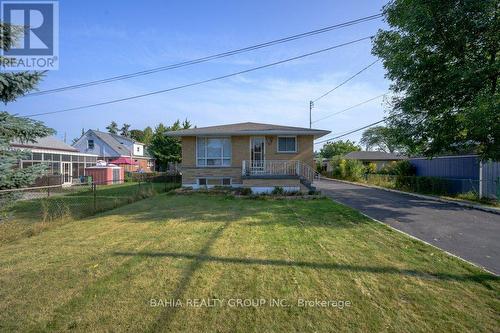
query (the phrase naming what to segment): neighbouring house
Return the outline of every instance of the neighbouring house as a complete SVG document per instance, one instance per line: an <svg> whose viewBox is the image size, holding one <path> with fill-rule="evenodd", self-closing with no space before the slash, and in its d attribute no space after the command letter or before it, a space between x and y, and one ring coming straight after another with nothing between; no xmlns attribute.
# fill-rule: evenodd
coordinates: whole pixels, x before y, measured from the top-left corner
<svg viewBox="0 0 500 333"><path fill-rule="evenodd" d="M46 176L61 176L59 177L47 177L47 180L50 181L50 185L61 184L69 184L82 181L85 174L85 168L91 167L96 165L97 155L89 153L83 153L73 147L54 137L46 137L37 139L35 143L29 142L25 142L15 141L10 144L15 149L27 150L31 153L25 158L19 161L20 168L24 168L33 165L42 163L47 166ZM38 185L47 185L40 181Z"/></svg>
<svg viewBox="0 0 500 333"><path fill-rule="evenodd" d="M361 161L365 165L372 163L376 164L378 170L382 169L385 165L389 163L407 159L407 157L400 155L392 153L388 153L380 151L357 151L348 153L343 157L346 159L357 160Z"/></svg>
<svg viewBox="0 0 500 333"><path fill-rule="evenodd" d="M254 192L270 192L276 187L281 187L286 191L304 191L312 187L316 172L313 163L313 140L326 135L330 131L304 128L247 122L234 124L189 129L169 132L166 135L180 138L182 146L182 156L181 169L183 186L195 188L217 186L250 187Z"/></svg>
<svg viewBox="0 0 500 333"><path fill-rule="evenodd" d="M72 145L81 152L88 153L97 154L99 159L111 163L119 165L126 171L142 171L147 172L154 171L155 167L155 159L149 153L146 146L142 143L127 137L95 130L89 130Z"/></svg>

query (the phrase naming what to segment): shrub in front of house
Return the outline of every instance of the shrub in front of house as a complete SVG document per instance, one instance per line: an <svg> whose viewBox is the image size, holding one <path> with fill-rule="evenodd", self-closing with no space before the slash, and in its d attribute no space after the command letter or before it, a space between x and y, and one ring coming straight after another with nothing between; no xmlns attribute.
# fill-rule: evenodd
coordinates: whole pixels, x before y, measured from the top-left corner
<svg viewBox="0 0 500 333"><path fill-rule="evenodd" d="M366 173L370 174L374 174L377 173L377 167L376 163L371 162L366 165Z"/></svg>
<svg viewBox="0 0 500 333"><path fill-rule="evenodd" d="M274 195L284 195L285 193L284 189L282 188L284 187L276 186L271 193Z"/></svg>
<svg viewBox="0 0 500 333"><path fill-rule="evenodd" d="M358 160L344 160L345 164L343 178L348 180L357 181L361 179L365 173L365 168L362 162Z"/></svg>
<svg viewBox="0 0 500 333"><path fill-rule="evenodd" d="M248 187L239 187L235 189L235 194L242 195L251 195L252 193L252 189Z"/></svg>

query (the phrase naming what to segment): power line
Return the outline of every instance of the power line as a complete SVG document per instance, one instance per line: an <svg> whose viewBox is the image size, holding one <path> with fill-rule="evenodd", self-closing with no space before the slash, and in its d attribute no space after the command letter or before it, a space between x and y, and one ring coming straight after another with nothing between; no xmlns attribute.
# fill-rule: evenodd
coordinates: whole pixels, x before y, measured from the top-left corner
<svg viewBox="0 0 500 333"><path fill-rule="evenodd" d="M378 59L373 62L356 73L332 89L328 91L312 101L313 102L315 102L326 96L332 92L345 84L372 66L380 60Z"/></svg>
<svg viewBox="0 0 500 333"><path fill-rule="evenodd" d="M372 38L374 36L369 36L323 49L286 59L272 63L252 68L245 70L208 79L161 90L151 92L108 101L60 110L38 113L28 115L24 117L31 117L66 112L90 108L99 106L106 105L139 98L172 91L194 86L235 76L251 72L269 67L299 59L324 52Z"/></svg>
<svg viewBox="0 0 500 333"><path fill-rule="evenodd" d="M32 93L24 96L38 96L52 93L56 93L65 91L103 84L115 81L127 79L140 76L152 74L157 72L164 71L205 62L213 60L263 48L319 34L365 22L377 19L382 17L382 14L376 14L353 20L306 32L266 42L238 49L203 57L196 59L173 64L136 72L127 74L120 75L98 80L86 82L78 84L65 86Z"/></svg>
<svg viewBox="0 0 500 333"><path fill-rule="evenodd" d="M386 121L389 118L385 118L381 120L370 124L354 130L352 130L343 134L330 138L317 142L314 144L319 144L325 142L335 140L340 138L351 134L362 130L378 124Z"/></svg>
<svg viewBox="0 0 500 333"><path fill-rule="evenodd" d="M377 99L386 95L388 93L383 93L385 94L382 94L364 101L352 106L342 110L328 115L324 117L318 119L312 122L313 123L315 123L339 114L350 110L365 104Z"/></svg>

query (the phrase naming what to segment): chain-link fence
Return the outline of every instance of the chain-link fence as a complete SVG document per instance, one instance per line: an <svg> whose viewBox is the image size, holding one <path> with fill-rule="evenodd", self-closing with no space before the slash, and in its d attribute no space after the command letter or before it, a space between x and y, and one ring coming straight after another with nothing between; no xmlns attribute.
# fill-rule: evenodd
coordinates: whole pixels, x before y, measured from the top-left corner
<svg viewBox="0 0 500 333"><path fill-rule="evenodd" d="M0 235L0 241L4 238L15 238L15 235L6 235L2 232L2 228L6 231L7 225L18 224L29 225L35 223L44 223L62 220L72 220L82 218L127 204L161 193L167 192L180 186L180 175L156 175L147 177L142 177L135 181L131 181L120 184L109 185L96 183L87 178L76 181L71 185L61 184L4 190L0 190ZM49 179L47 183L51 184L56 179Z"/></svg>

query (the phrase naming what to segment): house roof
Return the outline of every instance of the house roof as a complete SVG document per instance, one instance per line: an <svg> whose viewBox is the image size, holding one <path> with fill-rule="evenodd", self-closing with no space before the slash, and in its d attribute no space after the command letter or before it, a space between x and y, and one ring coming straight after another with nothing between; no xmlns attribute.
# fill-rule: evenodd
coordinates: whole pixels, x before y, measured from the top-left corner
<svg viewBox="0 0 500 333"><path fill-rule="evenodd" d="M321 137L330 133L330 131L315 129L277 125L258 123L248 122L243 123L239 123L206 127L197 128L174 131L167 132L168 136L182 137L183 136L194 136L205 135L209 136L226 135L236 136L251 135L313 135L315 139Z"/></svg>
<svg viewBox="0 0 500 333"><path fill-rule="evenodd" d="M343 156L347 159L366 160L370 161L381 160L403 160L407 158L404 156L391 153L388 153L380 151L354 151L356 152L351 152Z"/></svg>
<svg viewBox="0 0 500 333"><path fill-rule="evenodd" d="M95 130L89 130L91 131L100 139L109 146L116 152L120 154L126 155L130 154L130 149L126 148L128 147L124 145L124 141L133 142L133 140L125 137L114 134L99 131Z"/></svg>
<svg viewBox="0 0 500 333"><path fill-rule="evenodd" d="M37 149L49 149L61 151L76 152L80 152L75 148L56 138L52 136L48 136L46 137L39 138L34 142L23 142L19 140L15 140L10 143L14 147L24 148Z"/></svg>

